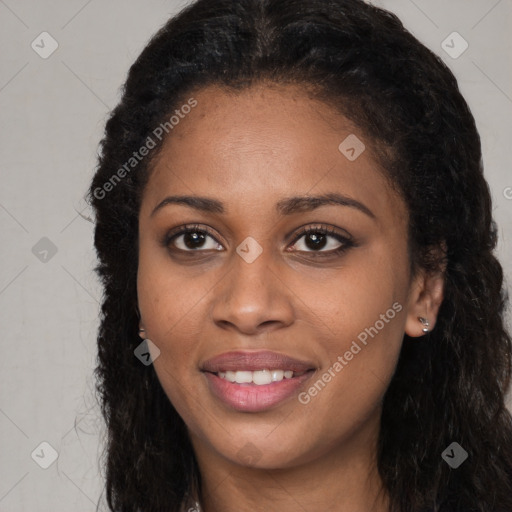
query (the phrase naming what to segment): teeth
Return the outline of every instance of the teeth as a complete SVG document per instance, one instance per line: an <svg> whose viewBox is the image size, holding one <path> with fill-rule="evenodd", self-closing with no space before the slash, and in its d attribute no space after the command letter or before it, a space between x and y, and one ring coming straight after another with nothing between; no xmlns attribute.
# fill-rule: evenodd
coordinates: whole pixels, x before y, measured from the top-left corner
<svg viewBox="0 0 512 512"><path fill-rule="evenodd" d="M252 372L252 382L257 385L261 385L270 384L272 381L272 376L270 371L268 370L262 370L260 371L256 371Z"/></svg>
<svg viewBox="0 0 512 512"><path fill-rule="evenodd" d="M284 375L284 371L282 370L272 370L271 373L272 382L280 381L283 380Z"/></svg>
<svg viewBox="0 0 512 512"><path fill-rule="evenodd" d="M235 379L236 383L240 384L245 383L251 383L253 379L253 372L249 371L239 371L235 372Z"/></svg>
<svg viewBox="0 0 512 512"><path fill-rule="evenodd" d="M254 371L232 371L218 372L218 376L233 383L244 384L264 385L303 375L306 372L294 372L290 370L273 369L273 370L266 369Z"/></svg>

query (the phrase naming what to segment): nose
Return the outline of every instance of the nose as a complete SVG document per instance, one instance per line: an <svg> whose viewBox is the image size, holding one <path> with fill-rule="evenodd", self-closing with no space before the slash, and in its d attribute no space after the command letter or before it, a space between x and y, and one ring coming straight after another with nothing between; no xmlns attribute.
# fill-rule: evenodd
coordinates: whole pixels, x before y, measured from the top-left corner
<svg viewBox="0 0 512 512"><path fill-rule="evenodd" d="M212 311L212 317L216 325L224 329L233 329L248 335L281 328L291 325L294 320L293 293L284 281L284 275L272 261L272 256L269 251L264 250L260 256L250 263L246 261L236 253L233 254L233 260L231 268L218 285L216 296Z"/></svg>

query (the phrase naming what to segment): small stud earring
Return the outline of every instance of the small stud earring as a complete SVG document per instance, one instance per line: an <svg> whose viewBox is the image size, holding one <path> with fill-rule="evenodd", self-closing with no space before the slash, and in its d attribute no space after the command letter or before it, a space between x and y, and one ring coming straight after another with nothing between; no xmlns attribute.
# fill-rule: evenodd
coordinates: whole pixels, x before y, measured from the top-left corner
<svg viewBox="0 0 512 512"><path fill-rule="evenodd" d="M138 333L139 331L139 336L144 339L144 336L141 334L145 332L145 329L143 328L139 328Z"/></svg>
<svg viewBox="0 0 512 512"><path fill-rule="evenodd" d="M424 327L422 328L422 332L425 334L429 332L429 322L426 318L422 317L418 317L418 319L420 322Z"/></svg>

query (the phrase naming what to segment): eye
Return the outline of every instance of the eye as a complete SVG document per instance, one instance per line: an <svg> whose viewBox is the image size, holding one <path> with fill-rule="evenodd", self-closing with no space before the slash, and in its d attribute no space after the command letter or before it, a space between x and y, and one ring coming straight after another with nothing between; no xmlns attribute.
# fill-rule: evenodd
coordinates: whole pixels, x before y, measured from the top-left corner
<svg viewBox="0 0 512 512"><path fill-rule="evenodd" d="M178 231L171 232L167 234L164 240L164 245L176 249L187 252L192 252L200 250L223 250L222 246L210 232L208 229L194 225L192 226L186 226Z"/></svg>
<svg viewBox="0 0 512 512"><path fill-rule="evenodd" d="M313 253L319 253L326 256L333 255L338 255L356 245L350 236L341 234L331 227L327 226L308 226L300 231L296 236L291 249L301 252ZM223 247L208 228L197 225L188 225L176 229L167 234L162 242L164 246L174 250L191 253L211 250L222 251Z"/></svg>
<svg viewBox="0 0 512 512"><path fill-rule="evenodd" d="M337 232L334 228L322 226L320 227L308 226L299 232L296 237L292 247L301 252L310 252L334 254L339 254L345 251L351 247L355 246L354 241L348 236L343 235Z"/></svg>

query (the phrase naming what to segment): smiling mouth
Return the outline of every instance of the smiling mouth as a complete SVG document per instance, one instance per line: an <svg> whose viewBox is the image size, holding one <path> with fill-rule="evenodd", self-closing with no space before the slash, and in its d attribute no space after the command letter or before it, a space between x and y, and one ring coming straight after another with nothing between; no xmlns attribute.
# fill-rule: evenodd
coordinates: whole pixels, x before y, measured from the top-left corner
<svg viewBox="0 0 512 512"><path fill-rule="evenodd" d="M265 350L254 351L244 350L226 352L209 359L200 365L199 369L206 378L206 382L212 397L221 402L230 409L242 412L262 412L270 410L291 399L305 383L315 372L316 366L313 362L299 359L277 352Z"/></svg>
<svg viewBox="0 0 512 512"><path fill-rule="evenodd" d="M253 371L243 370L238 370L234 371L230 370L225 371L213 372L218 377L232 383L262 386L270 384L274 382L280 382L286 379L290 379L304 375L308 371L313 371L311 370L306 370L298 372L292 370L274 369L264 369Z"/></svg>

